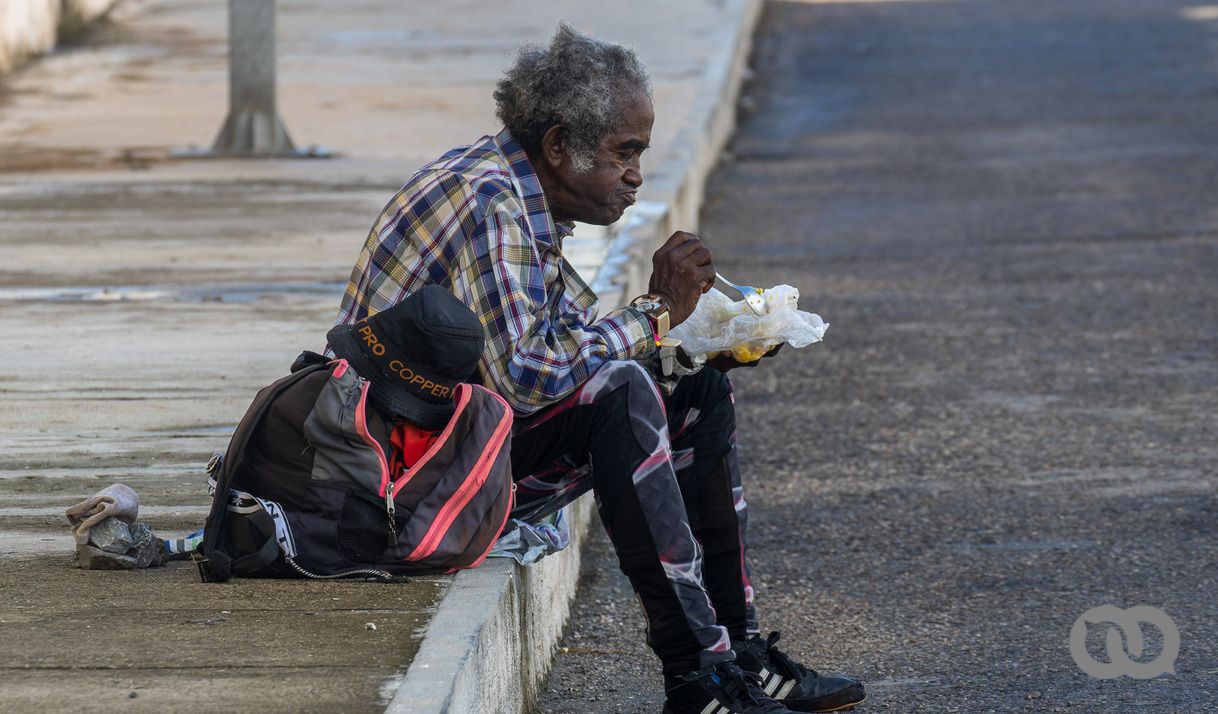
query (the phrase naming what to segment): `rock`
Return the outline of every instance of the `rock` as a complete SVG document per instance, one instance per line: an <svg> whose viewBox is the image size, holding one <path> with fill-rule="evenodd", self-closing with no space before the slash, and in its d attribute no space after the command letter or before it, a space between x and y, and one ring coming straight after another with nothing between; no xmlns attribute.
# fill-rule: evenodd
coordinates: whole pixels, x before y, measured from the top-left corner
<svg viewBox="0 0 1218 714"><path fill-rule="evenodd" d="M77 545L77 559L79 567L83 569L104 570L117 570L134 569L138 567L136 558L123 554L117 554L101 550L90 545Z"/></svg>
<svg viewBox="0 0 1218 714"><path fill-rule="evenodd" d="M154 536L149 526L144 523L127 524L115 518L107 518L90 530L90 544L77 546L77 562L82 569L110 570L146 568L164 565L169 560L164 541Z"/></svg>
<svg viewBox="0 0 1218 714"><path fill-rule="evenodd" d="M127 554L135 557L139 568L163 566L167 561L168 555L164 541L154 536L150 527L144 523L135 523L130 528L132 539L132 548Z"/></svg>
<svg viewBox="0 0 1218 714"><path fill-rule="evenodd" d="M365 624L365 628L368 630L375 631L377 630L377 626L374 622L369 622Z"/></svg>
<svg viewBox="0 0 1218 714"><path fill-rule="evenodd" d="M133 544L133 539L128 524L114 517L110 517L103 520L89 530L89 544L103 551L116 554L126 554Z"/></svg>

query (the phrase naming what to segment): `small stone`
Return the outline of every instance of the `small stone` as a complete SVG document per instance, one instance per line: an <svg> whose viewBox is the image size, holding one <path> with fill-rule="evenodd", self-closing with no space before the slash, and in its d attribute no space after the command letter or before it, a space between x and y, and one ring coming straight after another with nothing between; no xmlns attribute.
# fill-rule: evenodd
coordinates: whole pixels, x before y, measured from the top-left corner
<svg viewBox="0 0 1218 714"><path fill-rule="evenodd" d="M373 631L375 631L378 629L376 624L372 622L369 622L365 624L365 629Z"/></svg>
<svg viewBox="0 0 1218 714"><path fill-rule="evenodd" d="M222 616L215 616L213 617L191 620L188 622L191 624L200 624L214 626L226 621L226 619Z"/></svg>
<svg viewBox="0 0 1218 714"><path fill-rule="evenodd" d="M138 697L138 693L134 691L130 691L132 692L129 692L128 697L130 699L134 699Z"/></svg>
<svg viewBox="0 0 1218 714"><path fill-rule="evenodd" d="M1025 699L1032 700L1036 700L1041 698L1042 694L1038 691L1032 691L1026 694Z"/></svg>

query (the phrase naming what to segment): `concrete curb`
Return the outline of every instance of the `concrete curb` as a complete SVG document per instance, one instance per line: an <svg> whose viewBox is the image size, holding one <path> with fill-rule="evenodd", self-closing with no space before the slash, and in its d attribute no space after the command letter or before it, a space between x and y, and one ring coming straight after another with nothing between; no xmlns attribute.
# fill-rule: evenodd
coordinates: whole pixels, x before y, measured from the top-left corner
<svg viewBox="0 0 1218 714"><path fill-rule="evenodd" d="M533 701L550 668L553 650L562 633L570 601L574 596L580 568L580 549L591 521L592 499L583 497L569 508L572 543L565 551L523 568L510 559L492 558L476 569L463 571L456 576L429 625L421 647L386 711L395 714L454 712L520 712Z"/></svg>
<svg viewBox="0 0 1218 714"><path fill-rule="evenodd" d="M395 714L429 714L479 712L517 713L530 710L548 673L578 587L581 546L592 519L592 498L586 495L569 508L573 544L566 550L525 568L507 559L489 559L481 568L459 572L424 635L423 643L386 710ZM696 227L707 177L735 126L736 103L752 44L752 34L762 8L762 0L728 0L739 21L724 29L714 45L733 49L711 58L703 75L703 87L676 138L672 160L660 172L669 178L648 193L659 199L639 204L614 238L610 254L592 284L604 306L624 304L625 298L645 291L651 252L675 229Z"/></svg>

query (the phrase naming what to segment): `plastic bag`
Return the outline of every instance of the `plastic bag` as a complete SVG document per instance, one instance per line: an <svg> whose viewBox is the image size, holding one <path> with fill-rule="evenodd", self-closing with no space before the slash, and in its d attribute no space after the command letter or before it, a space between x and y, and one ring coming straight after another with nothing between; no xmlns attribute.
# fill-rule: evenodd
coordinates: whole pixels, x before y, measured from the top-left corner
<svg viewBox="0 0 1218 714"><path fill-rule="evenodd" d="M779 285L763 291L765 314L757 316L743 300L735 301L715 288L702 295L693 314L670 332L670 336L680 340L683 351L697 359L719 352L730 351L738 362L755 362L772 348L785 342L798 349L821 340L828 326L819 315L798 310L799 291L790 285Z"/></svg>

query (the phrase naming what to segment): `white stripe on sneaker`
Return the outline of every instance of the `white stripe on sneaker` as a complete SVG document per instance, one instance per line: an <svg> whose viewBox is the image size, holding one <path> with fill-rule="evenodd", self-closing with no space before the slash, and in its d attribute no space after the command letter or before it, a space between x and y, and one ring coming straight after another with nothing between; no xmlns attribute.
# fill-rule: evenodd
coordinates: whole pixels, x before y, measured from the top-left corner
<svg viewBox="0 0 1218 714"><path fill-rule="evenodd" d="M774 693L779 687L783 681L782 677L774 673L771 680L764 684L764 690L767 696L774 697Z"/></svg>
<svg viewBox="0 0 1218 714"><path fill-rule="evenodd" d="M719 703L717 699L712 699L704 709L699 714L716 714L719 709Z"/></svg>
<svg viewBox="0 0 1218 714"><path fill-rule="evenodd" d="M781 700L787 696L796 684L796 680L792 679L781 689L777 695L772 695L776 700Z"/></svg>

